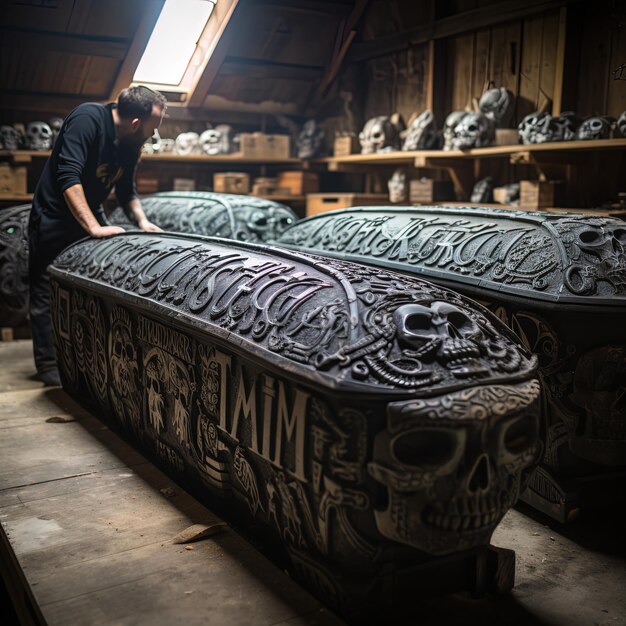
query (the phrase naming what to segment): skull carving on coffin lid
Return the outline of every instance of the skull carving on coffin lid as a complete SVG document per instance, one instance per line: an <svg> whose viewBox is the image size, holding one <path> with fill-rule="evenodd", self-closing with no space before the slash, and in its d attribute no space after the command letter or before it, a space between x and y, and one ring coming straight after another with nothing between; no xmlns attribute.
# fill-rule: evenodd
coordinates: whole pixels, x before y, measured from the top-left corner
<svg viewBox="0 0 626 626"><path fill-rule="evenodd" d="M28 125L25 138L25 145L27 149L41 151L50 149L52 145L53 135L52 130L46 122L40 121L32 122Z"/></svg>
<svg viewBox="0 0 626 626"><path fill-rule="evenodd" d="M620 114L620 115L617 121L615 129L615 135L619 137L626 138L626 110Z"/></svg>
<svg viewBox="0 0 626 626"><path fill-rule="evenodd" d="M400 149L400 131L404 129L404 125L399 117L394 115L393 118L386 116L377 116L367 121L363 129L359 135L359 139L362 149L362 154L371 154Z"/></svg>
<svg viewBox="0 0 626 626"><path fill-rule="evenodd" d="M261 210L252 208L249 217L245 222L252 236L251 240L260 242L271 241L278 238L289 227L294 223L294 219L287 209L277 206ZM241 240L249 239L243 231L238 234L237 238Z"/></svg>
<svg viewBox="0 0 626 626"><path fill-rule="evenodd" d="M580 258L578 263L571 265L565 273L565 284L574 293L595 293L599 282L609 283L616 294L626 293L626 227L616 227L611 225L594 224L589 221L584 226L573 241L566 241L567 246L573 245L592 259ZM580 254L573 250L573 258L579 258Z"/></svg>
<svg viewBox="0 0 626 626"><path fill-rule="evenodd" d="M402 149L408 151L433 148L437 140L437 132L434 115L431 110L426 110L419 115L411 119L409 122Z"/></svg>
<svg viewBox="0 0 626 626"><path fill-rule="evenodd" d="M495 140L495 127L493 121L481 113L468 112L458 122L454 128L451 141L452 149L463 150L488 146Z"/></svg>
<svg viewBox="0 0 626 626"><path fill-rule="evenodd" d="M175 152L180 155L199 154L199 137L198 133L192 132L186 132L178 135L175 141Z"/></svg>
<svg viewBox="0 0 626 626"><path fill-rule="evenodd" d="M510 123L513 111L513 94L504 87L489 89L484 92L479 101L479 109L484 115L493 121L496 127L501 128L506 128Z"/></svg>
<svg viewBox="0 0 626 626"><path fill-rule="evenodd" d="M317 124L316 120L310 119L304 123L302 130L298 136L297 143L297 150L298 158L303 160L315 158L322 155L324 146L325 134L323 128Z"/></svg>
<svg viewBox="0 0 626 626"><path fill-rule="evenodd" d="M459 122L468 114L464 111L452 111L447 117L444 124L443 133L444 142L443 149L447 151L453 149L452 141L454 136L454 130Z"/></svg>
<svg viewBox="0 0 626 626"><path fill-rule="evenodd" d="M407 544L430 554L445 554L488 542L493 531L508 509L517 500L526 469L536 461L541 448L538 438L539 422L535 406L539 396L539 383L533 382L512 387L493 385L472 388L450 393L443 397L393 403L388 410L387 429L376 435L372 460L368 465L368 472L381 486L382 494L375 509L375 518L378 530L389 539Z"/></svg>
<svg viewBox="0 0 626 626"><path fill-rule="evenodd" d="M0 142L5 150L18 150L22 146L23 138L20 132L15 127L8 125L0 126Z"/></svg>
<svg viewBox="0 0 626 626"><path fill-rule="evenodd" d="M578 129L576 134L576 138L582 140L605 139L609 138L613 124L615 123L615 119L605 116L595 116L585 120Z"/></svg>
<svg viewBox="0 0 626 626"><path fill-rule="evenodd" d="M574 453L588 460L608 465L623 465L626 458L626 345L609 345L588 352L579 359L574 375L572 401L583 410L576 420L566 420L570 445Z"/></svg>

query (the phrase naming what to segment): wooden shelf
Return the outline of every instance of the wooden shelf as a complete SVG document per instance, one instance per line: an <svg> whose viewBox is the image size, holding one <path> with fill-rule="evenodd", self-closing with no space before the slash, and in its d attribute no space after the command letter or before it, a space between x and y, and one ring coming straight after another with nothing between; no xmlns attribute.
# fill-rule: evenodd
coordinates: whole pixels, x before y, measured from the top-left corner
<svg viewBox="0 0 626 626"><path fill-rule="evenodd" d="M28 201L32 200L33 197L33 193L24 193L20 194L0 194L0 202L9 202L13 201L17 202Z"/></svg>
<svg viewBox="0 0 626 626"><path fill-rule="evenodd" d="M263 198L261 199L273 200L279 202L306 202L306 195L298 195L276 194L267 194L265 195L256 195L253 197ZM247 195L253 195L252 193Z"/></svg>

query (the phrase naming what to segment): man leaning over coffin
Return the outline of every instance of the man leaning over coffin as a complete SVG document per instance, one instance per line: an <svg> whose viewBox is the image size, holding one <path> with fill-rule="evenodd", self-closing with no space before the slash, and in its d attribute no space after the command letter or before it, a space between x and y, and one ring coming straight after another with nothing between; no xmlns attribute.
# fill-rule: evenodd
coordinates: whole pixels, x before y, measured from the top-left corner
<svg viewBox="0 0 626 626"><path fill-rule="evenodd" d="M145 216L135 189L135 171L143 144L161 124L166 108L166 100L163 95L144 86L134 86L121 91L116 102L105 105L97 103L82 103L66 117L35 191L29 224L29 258L30 310L34 356L38 379L51 386L60 384L52 335L49 298L50 286L47 267L66 246L86 236L105 237L122 233L125 229L108 224L102 204L114 186L119 203L144 231L160 231Z"/></svg>

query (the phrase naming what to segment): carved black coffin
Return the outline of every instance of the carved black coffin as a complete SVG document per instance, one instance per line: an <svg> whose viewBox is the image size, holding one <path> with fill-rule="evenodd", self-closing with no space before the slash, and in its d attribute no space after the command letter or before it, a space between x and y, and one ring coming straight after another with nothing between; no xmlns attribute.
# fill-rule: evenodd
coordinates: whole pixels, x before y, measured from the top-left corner
<svg viewBox="0 0 626 626"><path fill-rule="evenodd" d="M484 208L452 207L415 207L400 209L378 207L337 211L298 222L277 241L280 245L393 269L423 277L482 300L523 339L524 343L538 356L547 405L543 466L529 485L541 498L559 508L565 495L553 480L555 475L565 476L593 472L600 466L613 468L626 465L626 252L626 223L617 220L575 215L517 212Z"/></svg>
<svg viewBox="0 0 626 626"><path fill-rule="evenodd" d="M0 326L17 326L25 321L28 311L28 223L30 211L30 205L22 205L0 210Z"/></svg>
<svg viewBox="0 0 626 626"><path fill-rule="evenodd" d="M164 230L175 232L222 237L244 241L265 242L280 236L284 230L296 222L298 218L290 208L282 204L252 196L207 192L162 192L142 199L142 206L148 219ZM112 223L130 227L131 222L121 209L116 209L109 219Z"/></svg>
<svg viewBox="0 0 626 626"><path fill-rule="evenodd" d="M85 240L67 248L51 267L53 320L63 385L71 395L91 401L104 416L114 416L124 429L176 473L199 476L213 493L242 502L253 516L279 534L298 572L329 601L337 603L347 580L388 576L403 565L487 544L497 523L517 498L522 474L539 455L538 381L534 378L536 361L497 318L462 296L419 279L365 266L304 255L265 246L170 234L129 233L106 240Z"/></svg>

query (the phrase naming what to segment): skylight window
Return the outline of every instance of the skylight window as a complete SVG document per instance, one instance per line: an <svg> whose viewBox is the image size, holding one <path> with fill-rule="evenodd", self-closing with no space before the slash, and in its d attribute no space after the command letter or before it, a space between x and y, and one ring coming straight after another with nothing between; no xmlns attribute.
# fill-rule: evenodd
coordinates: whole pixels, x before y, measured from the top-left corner
<svg viewBox="0 0 626 626"><path fill-rule="evenodd" d="M178 86L182 80L201 36L215 5L215 0L166 0L141 60L133 78L133 82Z"/></svg>

